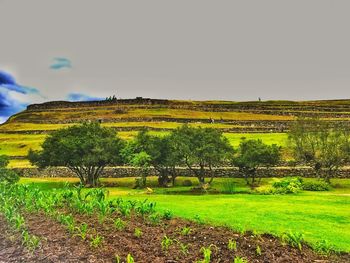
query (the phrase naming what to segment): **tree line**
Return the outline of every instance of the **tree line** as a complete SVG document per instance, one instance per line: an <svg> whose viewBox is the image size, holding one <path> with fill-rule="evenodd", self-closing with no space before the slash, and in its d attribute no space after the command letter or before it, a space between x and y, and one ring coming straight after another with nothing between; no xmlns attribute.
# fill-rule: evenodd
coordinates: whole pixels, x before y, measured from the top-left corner
<svg viewBox="0 0 350 263"><path fill-rule="evenodd" d="M224 166L236 166L249 186L254 187L260 183L261 177L257 172L259 168L268 168L278 165L281 160L281 147L275 144L268 145L259 140L252 140L242 139L237 148L232 147L221 131L213 128L197 128L184 125L163 136L155 135L147 130L142 130L131 140L127 141L120 138L112 128L103 127L98 123L83 123L83 124L61 129L49 134L42 145L42 150L36 151L30 150L28 156L31 163L41 168L52 166L63 166L68 168L76 174L84 185L96 186L105 167L110 166L130 165L140 168L142 176L137 181L138 186L142 187L146 185L147 177L151 168L157 172L158 180L160 186L174 185L177 174L177 167L186 167L198 180L201 186L210 185L214 178L216 168ZM300 119L295 121L290 130L288 146L293 154L295 162L313 167L316 175L324 178L327 182L336 175L340 168L348 163L350 154L349 131L340 127L333 127L322 121L315 119Z"/></svg>

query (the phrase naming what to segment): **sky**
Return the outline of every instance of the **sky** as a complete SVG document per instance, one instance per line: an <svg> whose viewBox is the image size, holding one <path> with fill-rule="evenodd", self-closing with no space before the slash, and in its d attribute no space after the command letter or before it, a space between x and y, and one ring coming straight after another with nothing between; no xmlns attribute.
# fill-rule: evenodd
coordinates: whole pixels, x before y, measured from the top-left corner
<svg viewBox="0 0 350 263"><path fill-rule="evenodd" d="M349 33L350 17L350 1L346 0L214 0L138 0L0 0L0 121L6 119L8 115L24 109L27 104L53 100L83 100L103 98L113 95L123 98L143 97L200 100L256 100L259 96L264 100L274 99L303 100L350 98L350 37ZM18 88L10 90L5 80L9 75Z"/></svg>

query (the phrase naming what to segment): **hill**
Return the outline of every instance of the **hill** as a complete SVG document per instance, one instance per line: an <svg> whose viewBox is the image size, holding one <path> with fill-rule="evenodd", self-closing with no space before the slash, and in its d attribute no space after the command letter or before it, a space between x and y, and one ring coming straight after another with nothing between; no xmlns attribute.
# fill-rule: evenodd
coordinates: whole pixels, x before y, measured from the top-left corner
<svg viewBox="0 0 350 263"><path fill-rule="evenodd" d="M26 110L12 116L7 122L0 126L0 154L7 154L13 158L11 166L27 166L28 162L24 158L30 148L38 149L47 134L57 129L85 121L99 121L104 126L113 127L122 137L127 139L133 137L141 128L146 127L155 133L162 134L185 123L195 126L218 128L223 131L233 145L237 145L241 137L260 138L269 143L285 144L286 136L290 123L298 117L307 117L316 116L326 121L343 123L345 125L349 124L350 118L350 100L306 101L255 101L245 102L223 101L192 101L164 100L144 98L108 101L72 102L58 101L29 105Z"/></svg>

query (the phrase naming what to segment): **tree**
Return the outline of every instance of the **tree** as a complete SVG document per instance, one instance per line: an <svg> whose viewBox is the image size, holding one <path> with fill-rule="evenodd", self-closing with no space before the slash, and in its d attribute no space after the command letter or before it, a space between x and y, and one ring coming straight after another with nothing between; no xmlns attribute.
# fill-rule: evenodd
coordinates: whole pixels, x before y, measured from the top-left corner
<svg viewBox="0 0 350 263"><path fill-rule="evenodd" d="M270 167L277 165L280 160L280 147L274 144L270 145L265 144L260 140L245 140L245 139L240 142L239 149L233 159L233 164L238 167L240 171L243 175L248 185L253 188L259 185L261 181L261 177L257 173L259 167L271 168Z"/></svg>
<svg viewBox="0 0 350 263"><path fill-rule="evenodd" d="M223 165L228 159L233 150L228 141L219 130L211 128L195 128L184 125L183 126L173 131L170 138L174 145L174 151L178 153L182 164L186 165L191 172L197 177L201 185L205 185L205 178L210 176L209 184L213 181L214 175L213 168Z"/></svg>
<svg viewBox="0 0 350 263"><path fill-rule="evenodd" d="M9 163L9 157L5 155L0 155L0 183L4 183L2 182L9 183L15 183L19 181L19 176L14 171L7 168L7 167Z"/></svg>
<svg viewBox="0 0 350 263"><path fill-rule="evenodd" d="M177 154L173 147L173 145L169 135L162 136L158 136L152 135L146 130L141 130L137 135L134 140L129 143L124 152L124 156L128 159L130 164L136 164L133 160L139 156L141 153L144 157L146 153L148 157L147 162L148 165L153 167L158 173L158 182L160 186L166 186L171 180L174 186L176 175L175 168L179 161L178 155Z"/></svg>
<svg viewBox="0 0 350 263"><path fill-rule="evenodd" d="M345 165L349 160L350 138L349 133L347 129L338 125L332 125L328 122L322 121L318 119L313 118L309 119L297 119L291 127L289 134L289 141L295 158L297 162L312 166L317 177L322 177L328 184L331 178L335 176L341 167Z"/></svg>
<svg viewBox="0 0 350 263"><path fill-rule="evenodd" d="M118 137L113 129L101 127L99 123L85 123L81 125L77 125L55 131L47 137L42 145L42 150L38 151L30 150L28 157L32 164L39 166L41 168L52 166L62 166L67 167L77 175L83 185L87 185L96 186L101 175L105 167L109 165L118 165L124 163L120 153L124 146L124 141Z"/></svg>

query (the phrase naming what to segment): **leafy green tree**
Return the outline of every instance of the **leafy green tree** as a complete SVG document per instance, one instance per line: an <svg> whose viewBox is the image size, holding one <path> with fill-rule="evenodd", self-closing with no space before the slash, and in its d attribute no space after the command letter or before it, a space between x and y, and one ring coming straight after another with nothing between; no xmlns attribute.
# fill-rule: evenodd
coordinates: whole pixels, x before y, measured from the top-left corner
<svg viewBox="0 0 350 263"><path fill-rule="evenodd" d="M235 155L233 159L233 164L238 167L240 171L243 175L248 185L253 188L259 185L261 181L261 177L259 176L257 172L260 167L268 168L277 165L280 160L281 155L280 152L280 147L274 144L270 145L265 144L260 140L241 140L238 151Z"/></svg>
<svg viewBox="0 0 350 263"><path fill-rule="evenodd" d="M205 178L210 176L209 185L213 180L214 176L214 172L213 168L223 165L227 161L229 156L233 153L233 149L226 138L219 130L211 128L195 128L184 125L171 132L171 140L174 145L174 150L180 158L182 164L186 165L191 172L197 177L201 185L205 184Z"/></svg>
<svg viewBox="0 0 350 263"><path fill-rule="evenodd" d="M170 140L170 136L158 136L152 135L146 130L141 130L137 135L133 141L131 141L125 149L124 154L125 158L129 160L129 163L135 165L134 158L139 156L140 154L143 155L147 154L148 158L147 161L147 165L152 166L158 173L158 181L160 186L166 186L172 179L173 185L175 180L176 176L175 168L179 161L179 159L176 152L174 151L172 141Z"/></svg>
<svg viewBox="0 0 350 263"><path fill-rule="evenodd" d="M4 183L2 182L9 183L15 183L19 181L19 177L16 172L15 172L12 170L7 168L7 167L9 163L9 157L5 155L1 155L0 158L0 183Z"/></svg>
<svg viewBox="0 0 350 263"><path fill-rule="evenodd" d="M151 161L151 157L147 152L143 151L140 152L136 153L135 152L132 156L130 163L131 164L136 167L139 167L141 170L141 177L137 184L137 187L143 188L146 187L146 182L148 174L149 176L149 171L151 166L150 161Z"/></svg>
<svg viewBox="0 0 350 263"><path fill-rule="evenodd" d="M310 119L297 119L291 127L289 134L289 138L290 146L293 152L294 158L299 162L303 164L310 165L314 170L316 175L323 178L327 182L337 174L340 168L348 163L350 150L350 138L348 129L345 128L338 125L332 125L328 122L322 121L318 119L312 118Z"/></svg>
<svg viewBox="0 0 350 263"><path fill-rule="evenodd" d="M77 175L83 185L87 185L96 186L101 175L105 167L109 165L118 165L123 163L121 152L124 146L124 141L118 137L113 129L102 127L97 123L85 123L81 125L77 125L55 131L47 137L42 145L42 150L38 151L30 150L28 157L32 164L39 166L41 168L52 166L62 166L67 167Z"/></svg>

